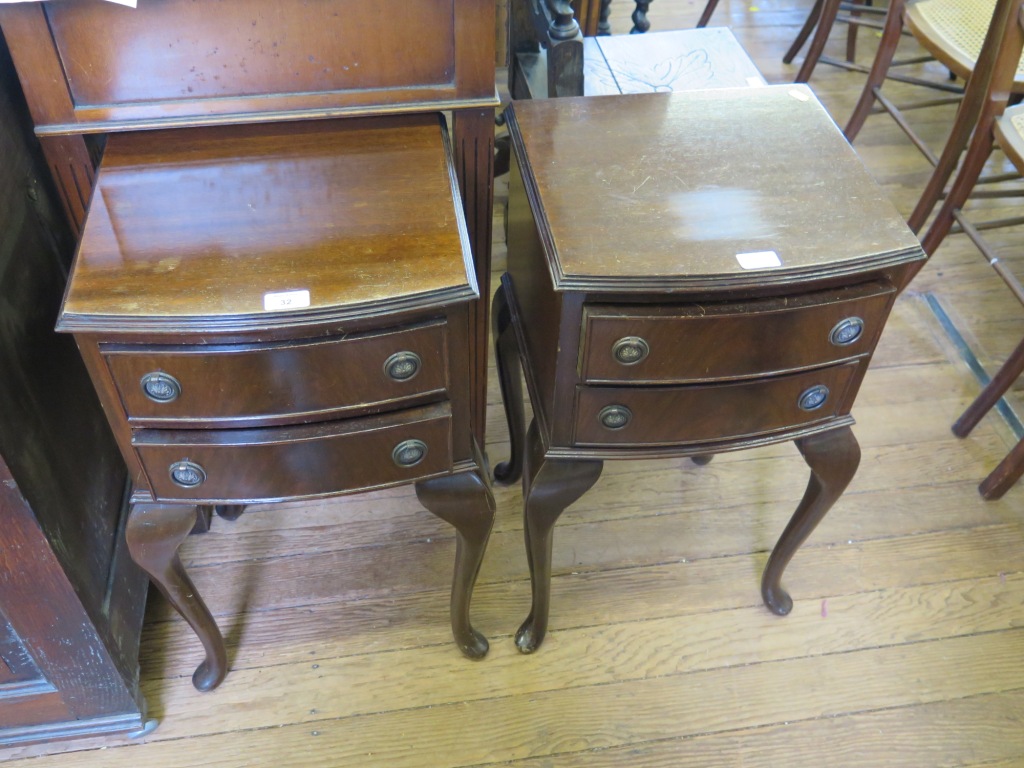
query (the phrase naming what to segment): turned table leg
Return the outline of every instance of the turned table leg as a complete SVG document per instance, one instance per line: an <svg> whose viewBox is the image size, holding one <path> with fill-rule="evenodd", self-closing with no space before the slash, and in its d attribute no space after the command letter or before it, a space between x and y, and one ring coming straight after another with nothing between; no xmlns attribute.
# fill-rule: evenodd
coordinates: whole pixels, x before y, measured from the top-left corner
<svg viewBox="0 0 1024 768"><path fill-rule="evenodd" d="M553 526L562 512L595 484L601 473L604 462L592 460L546 459L536 422L532 421L528 432L524 487L524 533L532 586L532 607L529 615L517 632L515 642L522 653L532 653L542 642L546 633L549 613Z"/></svg>
<svg viewBox="0 0 1024 768"><path fill-rule="evenodd" d="M782 574L794 554L828 512L853 478L860 461L860 449L850 427L844 427L796 440L796 444L811 470L811 475L805 494L771 554L763 574L761 588L763 600L770 610L779 615L786 615L792 610L792 599L780 585Z"/></svg>
<svg viewBox="0 0 1024 768"><path fill-rule="evenodd" d="M507 299L507 289L503 281L495 294L492 307L493 333L496 351L495 360L508 428L510 444L510 457L508 461L497 464L494 469L495 482L510 484L520 479L522 473L525 436L525 411L523 401L521 363L518 347Z"/></svg>
<svg viewBox="0 0 1024 768"><path fill-rule="evenodd" d="M495 505L491 491L478 461L477 470L416 482L416 494L421 504L432 513L454 526L457 531L457 545L450 606L451 624L454 638L462 653L472 659L482 658L490 648L487 639L472 627L470 619L470 605L472 594L494 519Z"/></svg>
<svg viewBox="0 0 1024 768"><path fill-rule="evenodd" d="M191 626L204 646L206 657L193 674L193 684L199 691L208 691L220 684L226 675L227 659L224 641L212 615L200 596L180 561L177 549L196 523L197 506L170 504L138 503L133 505L126 526L126 539L132 559L144 570L172 605Z"/></svg>

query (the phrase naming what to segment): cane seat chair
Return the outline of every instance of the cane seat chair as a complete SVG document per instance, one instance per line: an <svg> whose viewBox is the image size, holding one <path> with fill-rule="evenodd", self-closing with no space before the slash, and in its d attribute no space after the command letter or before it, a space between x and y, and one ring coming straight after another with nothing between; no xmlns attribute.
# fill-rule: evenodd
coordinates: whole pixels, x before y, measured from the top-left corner
<svg viewBox="0 0 1024 768"><path fill-rule="evenodd" d="M1001 35L994 66L988 81L977 125L957 177L922 242L926 253L933 254L956 223L972 241L1018 299L1024 304L1024 287L997 251L980 233L985 230L1024 223L1022 217L983 222L969 220L963 208L981 178L981 173L995 146L999 147L1018 172L1024 174L1024 106L1007 107L1019 76L1020 60L1024 42L1023 0L1001 0L994 23L1002 21ZM1022 340L980 394L952 427L957 437L966 437L988 411L998 403L1024 370L1024 340ZM1024 473L1024 437L978 487L985 499L999 499ZM1008 190L1007 194L1019 198L1020 190Z"/></svg>
<svg viewBox="0 0 1024 768"><path fill-rule="evenodd" d="M877 54L857 104L844 130L847 139L853 142L876 104L891 116L933 166L934 170L908 220L911 230L919 232L942 195L966 147L979 116L987 85L993 69L1009 7L1003 0L891 0ZM910 77L900 77L904 81L945 91L960 91L959 103L949 136L940 154L936 154L914 130L903 114L910 109L929 107L949 103L950 97L922 101L899 107L882 93L883 82L889 77L897 45L904 29L908 30L922 47L953 74L964 80L963 89L946 82L936 82ZM1024 93L1024 68L1017 64L1010 87L1014 93Z"/></svg>
<svg viewBox="0 0 1024 768"><path fill-rule="evenodd" d="M878 29L882 27L879 17L885 14L885 9L873 6L870 0L815 0L800 30L782 59L784 64L791 64L808 39L815 33L794 82L807 83L819 61L842 67L867 72L867 68L854 63L858 28L862 26ZM825 44L836 21L847 23L846 60L842 61L823 56ZM720 0L708 0L696 25L699 29L708 25Z"/></svg>

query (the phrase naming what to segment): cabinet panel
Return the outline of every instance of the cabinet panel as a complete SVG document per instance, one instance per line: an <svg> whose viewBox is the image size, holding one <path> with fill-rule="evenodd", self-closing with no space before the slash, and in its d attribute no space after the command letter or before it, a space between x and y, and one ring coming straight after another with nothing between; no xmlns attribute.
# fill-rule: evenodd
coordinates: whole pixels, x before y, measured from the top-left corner
<svg viewBox="0 0 1024 768"><path fill-rule="evenodd" d="M268 94L307 93L449 84L453 79L455 64L453 0L420 0L402 3L402 10L385 21L377 4L354 2L319 2L303 4L301 11L292 3L275 0L245 0L241 2L197 3L190 0L160 0L136 9L76 1L49 3L46 10L50 28L65 69L71 93L77 106L241 97Z"/></svg>
<svg viewBox="0 0 1024 768"><path fill-rule="evenodd" d="M52 690L7 618L0 610L0 700L23 694L32 689Z"/></svg>
<svg viewBox="0 0 1024 768"><path fill-rule="evenodd" d="M137 651L146 590L143 574L122 556L117 537L126 472L74 344L52 332L74 243L60 216L6 49L0 40L0 209L4 221L0 231L0 520L4 526L0 538L0 745L139 728L143 717L137 695Z"/></svg>

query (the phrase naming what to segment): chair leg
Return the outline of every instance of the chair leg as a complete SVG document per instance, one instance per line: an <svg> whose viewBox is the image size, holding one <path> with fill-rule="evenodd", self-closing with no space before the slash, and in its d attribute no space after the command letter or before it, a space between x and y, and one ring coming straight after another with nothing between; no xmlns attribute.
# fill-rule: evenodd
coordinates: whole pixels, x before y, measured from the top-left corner
<svg viewBox="0 0 1024 768"><path fill-rule="evenodd" d="M992 150L992 126L997 116L992 104L985 104L988 85L981 76L967 82L963 99L958 107L950 134L926 187L908 220L908 225L914 233L919 233L961 160L961 156L974 135L974 140L963 160L960 176L965 176L964 181L959 183L968 185L960 197L949 196L957 209L963 206ZM941 242L940 238L931 242L932 250L925 249L931 255ZM948 233L948 226L942 236Z"/></svg>
<svg viewBox="0 0 1024 768"><path fill-rule="evenodd" d="M962 102L957 112L952 129L937 163L914 209L908 218L908 227L916 234L920 231L942 194L959 161L964 148L970 138L973 125L965 114L966 103Z"/></svg>
<svg viewBox="0 0 1024 768"><path fill-rule="evenodd" d="M856 23L849 23L847 30L846 53L846 61L854 64L856 56L857 35L859 30L859 25ZM872 0L854 0L854 4L858 6L862 5L873 6ZM851 18L855 19L861 16L860 10L854 8L851 12Z"/></svg>
<svg viewBox="0 0 1024 768"><path fill-rule="evenodd" d="M783 58L783 63L790 64L798 53L814 29L820 17L824 0L816 0L810 11L804 23L790 47L785 54ZM718 0L712 0L716 5Z"/></svg>
<svg viewBox="0 0 1024 768"><path fill-rule="evenodd" d="M933 255L950 231L954 218L953 213L964 205L975 185L991 153L994 143L991 130L991 123L985 119L983 124L979 123L974 133L975 137L963 159L960 170L939 211L921 242L925 253L929 256ZM942 189L941 185L934 194L937 198ZM925 206L920 201L915 212ZM933 186L930 180L929 189ZM951 135L950 142L954 141ZM933 178L938 172L937 168Z"/></svg>
<svg viewBox="0 0 1024 768"><path fill-rule="evenodd" d="M904 0L891 0L878 50L860 97L844 130L847 140L853 142L871 111L875 100L875 89L881 87L889 70L902 34Z"/></svg>
<svg viewBox="0 0 1024 768"><path fill-rule="evenodd" d="M696 28L701 28L706 27L715 11L720 0L708 0L696 25Z"/></svg>
<svg viewBox="0 0 1024 768"><path fill-rule="evenodd" d="M1021 341L988 384L954 424L952 430L956 436L962 438L968 435L990 409L996 405L1001 398L1024 371L1024 339Z"/></svg>
<svg viewBox="0 0 1024 768"><path fill-rule="evenodd" d="M650 28L650 22L647 17L648 9L649 11L650 0L635 0L636 7L631 17L634 24L630 31L630 34L639 34L646 33Z"/></svg>
<svg viewBox="0 0 1024 768"><path fill-rule="evenodd" d="M609 19L610 13L611 0L600 0L598 25L597 32L597 36L611 36L611 27Z"/></svg>
<svg viewBox="0 0 1024 768"><path fill-rule="evenodd" d="M801 83L808 82L822 54L839 9L840 0L824 0L815 32L804 60L794 82Z"/></svg>
<svg viewBox="0 0 1024 768"><path fill-rule="evenodd" d="M1000 498L1014 485L1024 472L1024 439L1022 439L979 486L979 493L987 500L995 500Z"/></svg>

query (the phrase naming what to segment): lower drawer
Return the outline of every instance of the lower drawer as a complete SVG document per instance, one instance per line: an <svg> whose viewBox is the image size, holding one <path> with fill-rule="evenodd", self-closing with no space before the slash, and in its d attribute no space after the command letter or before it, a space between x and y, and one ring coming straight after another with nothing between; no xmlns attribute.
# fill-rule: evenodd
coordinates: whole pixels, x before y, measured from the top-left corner
<svg viewBox="0 0 1024 768"><path fill-rule="evenodd" d="M318 496L401 484L448 472L452 466L451 415L449 404L442 404L366 418L309 425L246 430L136 430L132 441L157 500L228 501L269 501Z"/></svg>
<svg viewBox="0 0 1024 768"><path fill-rule="evenodd" d="M862 363L854 362L799 374L737 383L667 387L577 387L573 444L580 446L653 446L683 444L749 437L830 419L840 414L842 408L851 402L853 393L848 391Z"/></svg>

